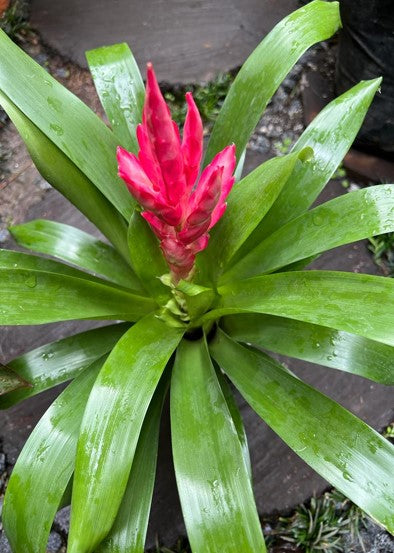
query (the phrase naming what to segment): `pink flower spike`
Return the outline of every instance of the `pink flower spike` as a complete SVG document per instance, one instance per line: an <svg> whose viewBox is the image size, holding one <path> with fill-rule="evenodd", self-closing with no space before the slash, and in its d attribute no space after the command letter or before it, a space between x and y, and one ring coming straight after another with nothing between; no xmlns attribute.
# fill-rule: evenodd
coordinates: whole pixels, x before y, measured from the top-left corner
<svg viewBox="0 0 394 553"><path fill-rule="evenodd" d="M202 157L203 137L203 127L201 118L192 95L189 91L186 95L186 99L188 106L183 132L182 150L184 163L184 169L186 177L186 182L187 190L190 191L193 187L196 181L199 171Z"/></svg>
<svg viewBox="0 0 394 553"><path fill-rule="evenodd" d="M194 274L195 255L207 247L209 239L208 232L226 211L226 199L234 183L233 173L235 168L235 146L231 145L219 152L198 178L202 156L203 136L203 129L200 115L191 94L187 92L186 99L188 106L182 142L177 124L171 119L170 112L161 93L151 64L148 64L146 95L141 126L137 126L137 137L140 148L138 157L119 147L117 153L119 174L126 183L129 190L143 208L142 217L146 220L157 237L175 283L182 279L188 279Z"/></svg>

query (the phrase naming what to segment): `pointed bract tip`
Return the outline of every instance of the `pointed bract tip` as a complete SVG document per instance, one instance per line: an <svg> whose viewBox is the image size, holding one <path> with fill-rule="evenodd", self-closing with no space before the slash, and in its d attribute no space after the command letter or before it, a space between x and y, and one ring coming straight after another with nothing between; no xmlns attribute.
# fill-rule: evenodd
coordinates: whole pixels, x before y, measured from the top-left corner
<svg viewBox="0 0 394 553"><path fill-rule="evenodd" d="M152 62L148 62L147 65L146 69L147 79L148 83L153 83L151 82L157 83L157 79L156 76Z"/></svg>
<svg viewBox="0 0 394 553"><path fill-rule="evenodd" d="M119 145L118 145L116 149L116 153L117 161L120 162L123 157L128 153L124 148Z"/></svg>

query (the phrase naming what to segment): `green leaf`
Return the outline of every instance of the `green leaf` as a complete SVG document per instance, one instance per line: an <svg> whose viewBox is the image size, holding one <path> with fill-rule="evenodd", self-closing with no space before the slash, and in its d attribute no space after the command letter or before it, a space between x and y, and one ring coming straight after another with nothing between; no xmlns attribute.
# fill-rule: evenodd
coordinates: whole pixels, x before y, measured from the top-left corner
<svg viewBox="0 0 394 553"><path fill-rule="evenodd" d="M390 531L394 532L394 483L393 474L394 448L392 444L351 413L326 396L306 384L279 365L276 361L256 350L248 349L234 342L219 330L210 347L212 354L251 406L278 435L305 461L322 476L386 528Z"/></svg>
<svg viewBox="0 0 394 553"><path fill-rule="evenodd" d="M233 421L210 359L205 340L197 341L182 341L178 349L171 384L171 420L173 453L178 489L186 527L192 550L196 552L213 553L262 553L266 551L254 499L250 480L244 461L241 447Z"/></svg>
<svg viewBox="0 0 394 553"><path fill-rule="evenodd" d="M138 211L135 211L131 217L128 234L128 241L130 258L137 274L146 291L151 295L162 305L166 303L170 296L169 288L162 283L159 277L164 274L168 273L169 269L166 263L160 248L158 240L147 223Z"/></svg>
<svg viewBox="0 0 394 553"><path fill-rule="evenodd" d="M235 182L237 182L241 179L243 171L246 155L246 148L242 153L237 164L234 174L235 180Z"/></svg>
<svg viewBox="0 0 394 553"><path fill-rule="evenodd" d="M212 288L202 286L189 281L182 280L177 283L176 288L173 288L173 293L180 304L185 304L187 313L190 317L192 319L199 317L209 309L217 296L215 292Z"/></svg>
<svg viewBox="0 0 394 553"><path fill-rule="evenodd" d="M352 144L359 130L376 91L381 83L381 78L361 82L331 102L321 111L307 128L294 146L293 151L298 151L308 146L314 150L314 158L312 163L298 166L287 182L278 198L269 212L247 244L249 250L254 247L263 239L292 219L306 211L313 203L336 170Z"/></svg>
<svg viewBox="0 0 394 553"><path fill-rule="evenodd" d="M0 267L0 325L33 325L59 321L83 319L113 319L136 320L155 309L155 305L152 299L134 294L126 290L111 285L62 274L15 268L4 269Z"/></svg>
<svg viewBox="0 0 394 553"><path fill-rule="evenodd" d="M86 56L96 89L113 131L120 144L131 152L138 153L139 147L136 138L136 127L141 121L145 95L145 90L143 81L135 59L126 43L121 43L92 50L86 52Z"/></svg>
<svg viewBox="0 0 394 553"><path fill-rule="evenodd" d="M9 228L12 235L19 245L36 252L50 255L102 276L122 286L141 290L141 284L131 268L113 247L74 227L52 221L39 219L22 224L13 226Z"/></svg>
<svg viewBox="0 0 394 553"><path fill-rule="evenodd" d="M211 232L209 247L198 256L199 264L204 264L204 270L210 270L213 280L220 274L237 251L265 215L277 197L296 164L299 154L291 154L287 156L275 158L264 163L234 186L227 200L227 209L225 214Z"/></svg>
<svg viewBox="0 0 394 553"><path fill-rule="evenodd" d="M277 271L275 272L281 272L300 271L302 270L310 264L316 259L319 258L319 255L315 255L309 257L290 264L285 266L281 268Z"/></svg>
<svg viewBox="0 0 394 553"><path fill-rule="evenodd" d="M224 315L249 312L271 314L329 327L348 332L394 346L394 332L392 307L394 299L394 283L391 279L361 274L330 271L302 271L300 272L280 273L239 281L220 287L218 291L222 297L217 309L212 310L194 324L197 325Z"/></svg>
<svg viewBox="0 0 394 553"><path fill-rule="evenodd" d="M27 253L11 250L0 249L0 269L23 270L37 272L45 272L70 276L81 279L104 284L108 282L95 276L65 264L49 259Z"/></svg>
<svg viewBox="0 0 394 553"><path fill-rule="evenodd" d="M6 408L56 385L76 377L98 359L109 352L124 332L129 328L129 324L116 324L84 332L44 345L26 353L10 361L8 365L17 377L29 382L30 386L11 392L0 398L0 409Z"/></svg>
<svg viewBox="0 0 394 553"><path fill-rule="evenodd" d="M24 140L30 155L38 170L46 180L72 203L101 231L126 259L128 259L127 236L127 226L123 218L112 205L94 185L63 152L22 113L5 95L0 92L0 103L4 108Z"/></svg>
<svg viewBox="0 0 394 553"><path fill-rule="evenodd" d="M3 398L2 396L9 394L22 388L26 389L31 387L31 385L28 381L24 379L16 372L12 370L9 366L5 366L0 363L0 409L2 404Z"/></svg>
<svg viewBox="0 0 394 553"><path fill-rule="evenodd" d="M242 450L245 466L250 479L252 483L252 471L247 437L242 418L237 404L227 379L219 367L216 370L216 375L225 399L235 427Z"/></svg>
<svg viewBox="0 0 394 553"><path fill-rule="evenodd" d="M149 407L142 427L124 496L114 523L108 536L97 549L97 553L144 553L144 548L155 479L159 437L160 420L163 403L168 389L169 379L164 374Z"/></svg>
<svg viewBox="0 0 394 553"><path fill-rule="evenodd" d="M70 384L48 409L30 436L21 453L14 468L7 488L2 515L4 529L13 551L27 553L40 553L45 552L50 529L55 515L74 469L77 440L82 417L90 389L104 360L99 360Z"/></svg>
<svg viewBox="0 0 394 553"><path fill-rule="evenodd" d="M182 331L167 326L152 314L137 323L121 338L112 351L98 376L89 398L82 423L78 446L73 488L71 520L68 553L87 553L93 551L109 532L113 524L125 492L134 455L143 422L150 402L165 367L182 336Z"/></svg>
<svg viewBox="0 0 394 553"><path fill-rule="evenodd" d="M285 318L268 315L254 314L246 314L224 317L221 322L221 327L234 339L260 346L271 351L355 374L385 385L394 385L394 351L393 347L346 332L336 330L322 326Z"/></svg>
<svg viewBox="0 0 394 553"><path fill-rule="evenodd" d="M35 62L6 36L4 32L0 30L0 89L24 114L36 126L83 172L127 220L131 215L134 203L132 198L123 182L117 177L116 148L119 142L114 135L92 110L51 76L46 70Z"/></svg>
<svg viewBox="0 0 394 553"><path fill-rule="evenodd" d="M327 39L335 33L340 25L339 6L338 2L327 2L316 0L292 13L280 22L264 39L245 62L233 83L226 98L212 132L204 162L208 164L218 152L231 143L235 142L238 160L244 150L251 134L270 99L286 75L305 50L317 42Z"/></svg>
<svg viewBox="0 0 394 553"><path fill-rule="evenodd" d="M284 266L336 247L366 238L394 230L394 185L380 185L346 194L321 205L292 220L272 234L257 246L226 273L221 280L223 283L236 279L246 278L274 271Z"/></svg>

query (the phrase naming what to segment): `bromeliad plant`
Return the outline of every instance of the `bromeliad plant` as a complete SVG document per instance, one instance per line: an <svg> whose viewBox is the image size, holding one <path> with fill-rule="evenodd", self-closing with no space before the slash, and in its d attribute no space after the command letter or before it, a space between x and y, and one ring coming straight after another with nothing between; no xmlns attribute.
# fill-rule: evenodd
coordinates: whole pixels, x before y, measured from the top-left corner
<svg viewBox="0 0 394 553"><path fill-rule="evenodd" d="M2 34L0 38L0 101L23 137L40 173L98 227L111 245L67 225L39 219L10 229L20 246L58 259L5 250L0 255L1 293L0 322L6 325L28 325L75 319L113 320L118 322L46 345L11 361L3 373L2 409L64 381L72 381L47 411L31 435L14 468L4 502L3 524L14 553L43 553L56 510L71 502L70 553L143 552L153 487L161 407L169 386L174 466L185 521L193 552L265 552L265 547L252 490L250 462L244 429L228 381L228 377L249 404L302 459L390 531L394 531L393 446L358 418L304 382L259 348L314 362L389 385L393 383L393 281L382 277L331 271L303 270L321 252L353 241L393 230L394 193L390 184L353 192L310 209L353 141L381 79L362 82L329 104L314 120L288 155L270 160L233 185L240 175L246 143L266 104L296 60L311 44L330 37L340 25L337 2L314 1L284 19L251 54L233 83L213 130L202 165L202 125L191 95L187 96L188 110L181 140L158 87L151 65L148 69L146 93L138 68L126 44L89 51L88 62L112 130Z"/></svg>

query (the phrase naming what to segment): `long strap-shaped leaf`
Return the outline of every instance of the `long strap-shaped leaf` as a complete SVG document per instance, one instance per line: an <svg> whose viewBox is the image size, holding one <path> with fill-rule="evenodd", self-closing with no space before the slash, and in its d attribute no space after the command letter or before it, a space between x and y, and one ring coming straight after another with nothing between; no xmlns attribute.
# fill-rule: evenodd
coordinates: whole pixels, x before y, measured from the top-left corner
<svg viewBox="0 0 394 553"><path fill-rule="evenodd" d="M199 255L199 264L204 263L205 269L210 271L213 277L222 272L227 263L259 223L275 200L292 172L300 154L291 154L287 156L274 158L264 163L234 186L228 198L226 213L212 231L209 246L206 250Z"/></svg>
<svg viewBox="0 0 394 553"><path fill-rule="evenodd" d="M216 367L216 373L223 395L226 400L227 406L232 418L240 443L246 468L252 483L252 472L250 456L247 437L241 414L226 376L222 372L220 368Z"/></svg>
<svg viewBox="0 0 394 553"><path fill-rule="evenodd" d="M20 225L16 225L9 228L12 235L19 245L36 252L50 255L102 276L117 284L137 290L141 290L141 284L132 269L113 247L72 226L48 220L35 220Z"/></svg>
<svg viewBox="0 0 394 553"><path fill-rule="evenodd" d="M222 278L222 282L226 282L236 279L250 277L273 271L279 268L338 246L394 230L394 184L376 186L344 195L323 204L291 221L273 233L230 269Z"/></svg>
<svg viewBox="0 0 394 553"><path fill-rule="evenodd" d="M316 0L292 13L280 22L264 39L249 57L243 65L230 89L213 129L205 158L205 164L209 163L216 153L232 142L235 142L238 160L244 150L251 134L268 102L286 75L304 51L315 43L326 39L335 33L340 25L338 2L325 2Z"/></svg>
<svg viewBox="0 0 394 553"><path fill-rule="evenodd" d="M217 308L207 313L196 324L218 318L223 315L250 312L276 315L342 330L394 346L394 317L392 309L394 298L394 284L391 279L361 274L330 271L299 271L301 272L279 273L235 282L218 288L222 297Z"/></svg>
<svg viewBox="0 0 394 553"><path fill-rule="evenodd" d="M8 38L4 32L0 30L0 90L83 172L127 220L131 216L134 203L124 184L117 176L116 149L118 141L114 135L92 110L51 76L46 70L34 61Z"/></svg>
<svg viewBox="0 0 394 553"><path fill-rule="evenodd" d="M140 124L145 95L144 84L136 62L127 44L122 43L103 47L86 52L86 56L99 97L115 135L122 146L132 152L137 153L139 148L136 138L136 127L139 122Z"/></svg>
<svg viewBox="0 0 394 553"><path fill-rule="evenodd" d="M53 520L73 471L79 430L88 395L103 361L102 359L78 377L52 404L33 431L21 453L14 468L8 485L3 508L2 518L5 531L14 552L33 553L45 553L48 537Z"/></svg>
<svg viewBox="0 0 394 553"><path fill-rule="evenodd" d="M128 241L130 257L134 268L138 276L146 291L156 299L161 305L167 303L170 296L169 288L164 285L159 278L163 275L168 273L169 269L166 263L159 245L159 241L153 233L148 224L143 218L139 212L135 211L131 217L128 232Z"/></svg>
<svg viewBox="0 0 394 553"><path fill-rule="evenodd" d="M294 146L293 151L298 151L308 146L312 148L314 152L313 163L297 167L287 182L278 198L267 215L246 244L244 252L254 247L263 239L292 219L301 214L309 208L332 176L355 139L374 96L381 82L381 78L361 82L328 104L317 116L307 128Z"/></svg>
<svg viewBox="0 0 394 553"><path fill-rule="evenodd" d="M33 325L59 321L83 319L120 319L133 321L138 319L155 309L155 304L152 299L137 295L120 288L102 283L63 274L57 274L41 271L13 268L4 269L0 268L0 325Z"/></svg>
<svg viewBox="0 0 394 553"><path fill-rule="evenodd" d="M171 385L171 419L173 454L178 488L187 531L193 553L261 553L266 551L250 482L237 433L209 356L205 340L195 341L183 341L178 348Z"/></svg>
<svg viewBox="0 0 394 553"><path fill-rule="evenodd" d="M19 377L30 384L29 387L24 387L0 397L0 409L5 409L25 399L63 382L73 379L98 359L109 352L121 336L129 328L129 324L116 324L91 330L78 334L44 345L10 361L8 365L15 373Z"/></svg>
<svg viewBox="0 0 394 553"><path fill-rule="evenodd" d="M394 348L390 346L356 335L326 327L286 318L269 315L255 314L244 314L224 317L221 322L221 327L234 339L263 347L271 351L344 371L361 376L385 385L394 385Z"/></svg>
<svg viewBox="0 0 394 553"><path fill-rule="evenodd" d="M69 276L97 283L108 284L107 281L86 272L57 261L27 253L11 250L0 249L0 269L15 269L35 272L37 271ZM111 283L114 288L121 288L117 285Z"/></svg>
<svg viewBox="0 0 394 553"><path fill-rule="evenodd" d="M183 334L179 329L170 328L152 315L138 322L122 337L112 351L98 376L89 398L82 423L78 447L73 487L71 521L68 553L89 553L94 550L110 531L124 495L137 443L148 406L165 367Z"/></svg>
<svg viewBox="0 0 394 553"><path fill-rule="evenodd" d="M163 404L168 388L169 380L165 374L162 378L149 406L140 434L125 493L115 521L108 536L96 551L100 553L144 553L144 548L154 485L156 470L161 413Z"/></svg>
<svg viewBox="0 0 394 553"><path fill-rule="evenodd" d="M78 168L39 128L0 91L0 103L15 125L24 140L30 155L38 170L45 179L81 211L109 240L126 259L128 258L127 237L127 227L123 217L116 210L113 206L85 175Z"/></svg>
<svg viewBox="0 0 394 553"><path fill-rule="evenodd" d="M234 342L220 330L210 346L211 353L252 407L265 421L291 448L315 470L390 531L394 533L394 479L393 474L394 448L392 444L355 416L332 400L303 382L282 367L272 359L257 350L252 351Z"/></svg>

